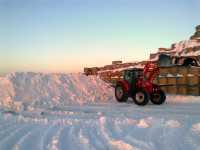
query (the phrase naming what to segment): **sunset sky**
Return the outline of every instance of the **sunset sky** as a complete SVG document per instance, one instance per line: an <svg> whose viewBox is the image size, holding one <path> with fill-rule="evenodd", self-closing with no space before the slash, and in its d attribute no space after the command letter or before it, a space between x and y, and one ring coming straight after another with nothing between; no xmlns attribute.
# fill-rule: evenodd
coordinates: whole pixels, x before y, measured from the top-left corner
<svg viewBox="0 0 200 150"><path fill-rule="evenodd" d="M169 47L172 43L187 39L194 33L196 25L200 24L200 0L0 0L0 73L4 73L18 71L55 72L75 72L82 71L84 67L101 66L106 64L110 64L112 60L134 61L137 60L148 59L150 52L156 52L158 47Z"/></svg>

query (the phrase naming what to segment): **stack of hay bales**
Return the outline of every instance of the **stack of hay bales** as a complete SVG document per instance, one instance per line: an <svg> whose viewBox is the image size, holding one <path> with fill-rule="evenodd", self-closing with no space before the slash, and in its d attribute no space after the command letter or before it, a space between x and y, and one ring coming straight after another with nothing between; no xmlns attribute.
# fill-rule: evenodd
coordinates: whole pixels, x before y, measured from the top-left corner
<svg viewBox="0 0 200 150"><path fill-rule="evenodd" d="M200 75L199 77L200 71L200 67L192 67L176 66L172 66L170 67L161 67L160 69L160 73L159 77L155 80L155 83L159 84L163 90L167 93L172 94L193 95L200 95Z"/></svg>

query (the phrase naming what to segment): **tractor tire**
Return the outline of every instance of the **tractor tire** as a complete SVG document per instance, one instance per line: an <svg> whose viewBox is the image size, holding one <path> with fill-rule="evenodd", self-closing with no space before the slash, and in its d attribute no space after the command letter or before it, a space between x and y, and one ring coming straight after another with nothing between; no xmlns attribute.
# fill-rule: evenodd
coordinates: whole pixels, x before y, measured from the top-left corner
<svg viewBox="0 0 200 150"><path fill-rule="evenodd" d="M117 101L120 102L127 102L128 98L128 93L127 93L122 85L117 85L115 88L115 96Z"/></svg>
<svg viewBox="0 0 200 150"><path fill-rule="evenodd" d="M149 101L149 95L144 89L140 89L136 91L133 96L133 100L135 104L142 106L146 105Z"/></svg>
<svg viewBox="0 0 200 150"><path fill-rule="evenodd" d="M159 91L150 95L150 99L152 103L156 105L160 105L164 103L166 99L166 97L165 93L161 90L159 90Z"/></svg>

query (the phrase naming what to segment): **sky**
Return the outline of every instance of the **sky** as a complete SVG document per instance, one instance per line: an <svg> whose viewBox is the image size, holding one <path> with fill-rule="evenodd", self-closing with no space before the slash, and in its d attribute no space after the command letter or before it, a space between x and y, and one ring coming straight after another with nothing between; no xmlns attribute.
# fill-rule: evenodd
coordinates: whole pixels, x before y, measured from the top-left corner
<svg viewBox="0 0 200 150"><path fill-rule="evenodd" d="M102 66L110 63L114 60L122 60L126 62L148 59L150 53L156 52L159 47L170 47L172 43L187 39L193 34L197 25L200 24L200 0L0 0L0 73L28 71L39 72L82 72L84 67Z"/></svg>

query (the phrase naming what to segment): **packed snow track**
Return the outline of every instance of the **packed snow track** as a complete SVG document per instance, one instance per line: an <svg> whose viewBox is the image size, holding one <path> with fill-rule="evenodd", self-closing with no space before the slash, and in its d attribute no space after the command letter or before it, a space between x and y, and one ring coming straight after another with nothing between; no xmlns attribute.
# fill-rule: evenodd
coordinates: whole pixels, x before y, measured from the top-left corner
<svg viewBox="0 0 200 150"><path fill-rule="evenodd" d="M187 104L189 103L181 104L170 103L161 106L149 105L145 107L139 107L133 104L122 104L115 103L111 104L86 105L82 106L70 106L59 108L33 110L33 112L27 112L25 111L18 113L10 111L1 110L0 119L0 150L6 150L10 149L19 150L24 150L29 149L36 150L41 150L45 149L54 150L59 149L66 150L89 150L87 149L108 150L159 150L161 149L166 150L182 149L180 150L196 149L200 149L200 112L199 110L200 104Z"/></svg>

